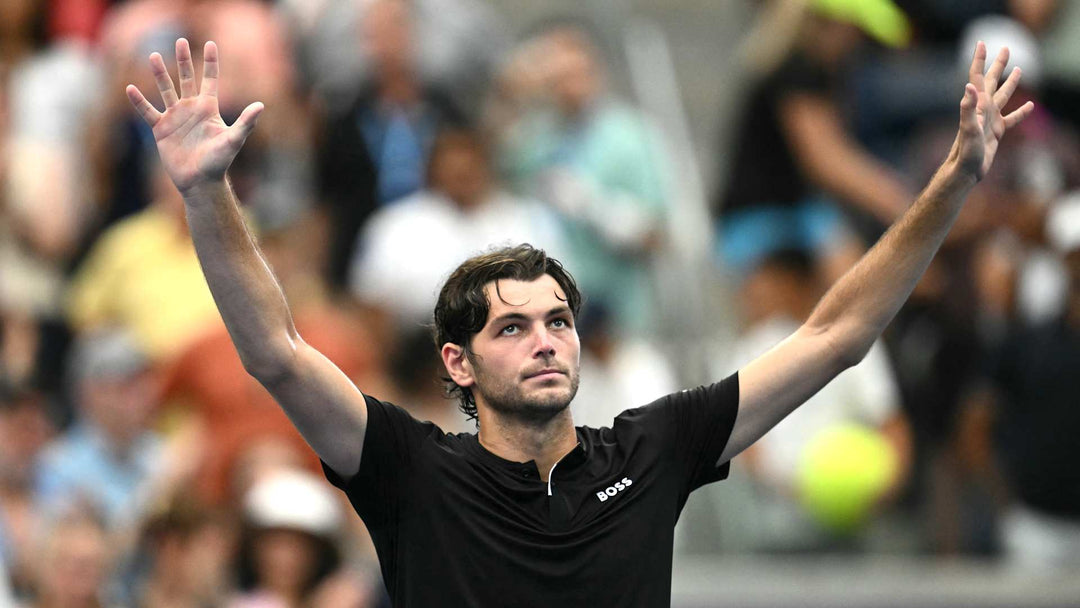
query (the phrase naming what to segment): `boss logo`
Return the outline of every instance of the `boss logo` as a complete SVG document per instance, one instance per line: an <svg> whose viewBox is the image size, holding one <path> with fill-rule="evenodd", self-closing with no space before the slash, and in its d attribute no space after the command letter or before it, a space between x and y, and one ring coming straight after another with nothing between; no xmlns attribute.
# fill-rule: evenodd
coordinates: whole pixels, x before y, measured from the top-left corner
<svg viewBox="0 0 1080 608"><path fill-rule="evenodd" d="M609 487L602 491L596 493L599 500L603 502L617 495L617 494L633 484L633 481L627 477L625 477L620 481L615 483L613 486Z"/></svg>

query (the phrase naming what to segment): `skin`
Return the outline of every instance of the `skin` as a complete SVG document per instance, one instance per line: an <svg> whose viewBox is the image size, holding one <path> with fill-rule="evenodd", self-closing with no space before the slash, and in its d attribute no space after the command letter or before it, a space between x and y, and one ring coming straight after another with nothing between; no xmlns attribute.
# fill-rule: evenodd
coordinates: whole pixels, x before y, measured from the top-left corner
<svg viewBox="0 0 1080 608"><path fill-rule="evenodd" d="M163 166L183 197L190 230L206 279L246 370L269 390L314 450L335 472L350 478L359 468L368 415L362 393L336 366L304 342L296 330L285 298L243 221L225 173L264 109L260 102L247 106L233 126L223 123L217 104L218 50L212 41L205 46L202 86L196 84L195 69L187 41L179 39L176 48L181 89L178 95L159 54L152 54L149 62L166 109L159 113L133 84L126 89L130 101L154 132ZM960 127L948 157L928 186L885 236L828 291L803 326L778 346L740 370L740 405L734 428L719 462L725 462L745 449L843 370L861 360L914 288L957 217L968 193L989 171L1001 137L1034 110L1029 102L1005 117L1001 113L1020 80L1018 68L1001 82L1009 51L1003 49L984 76L987 52L981 42L976 48L960 108ZM521 462L535 460L542 474L577 442L568 409L556 407L571 394L570 363L576 364L577 338L564 344L541 318L552 292L530 282L503 292L505 302L492 298L492 311L501 311L503 303L523 312L523 346L507 345L483 330L473 339L474 361L470 361L458 344L441 347L452 377L476 387L484 446L500 457ZM529 378L527 372L540 361L561 367L566 377Z"/></svg>
<svg viewBox="0 0 1080 608"><path fill-rule="evenodd" d="M432 161L432 181L435 188L464 210L470 210L480 206L492 190L492 180L486 159L466 145L451 145L440 151Z"/></svg>
<svg viewBox="0 0 1080 608"><path fill-rule="evenodd" d="M1008 115L1000 114L1020 81L1020 70L1016 67L1004 82L1000 82L1008 59L1008 50L1003 48L986 72L986 46L980 42L975 50L964 95L960 104L960 126L949 155L922 194L871 250L827 292L804 323L793 335L740 370L740 405L736 423L720 463L740 453L841 372L862 359L913 290L959 214L968 193L989 172L1001 137L1034 111L1030 101Z"/></svg>
<svg viewBox="0 0 1080 608"><path fill-rule="evenodd" d="M67 522L61 524L46 541L41 554L41 566L38 590L40 596L38 604L41 608L82 607L90 608L100 606L98 595L106 577L108 562L108 550L107 539L102 529L95 524L87 522Z"/></svg>
<svg viewBox="0 0 1080 608"><path fill-rule="evenodd" d="M479 440L488 450L510 460L521 461L535 460L543 480L554 464L574 447L577 441L569 406L578 389L580 358L580 342L565 295L554 278L546 274L532 281L501 280L484 286L490 307L486 324L472 339L468 353L459 345L446 343L440 351L450 376L460 386L471 388L476 399L480 424Z"/></svg>

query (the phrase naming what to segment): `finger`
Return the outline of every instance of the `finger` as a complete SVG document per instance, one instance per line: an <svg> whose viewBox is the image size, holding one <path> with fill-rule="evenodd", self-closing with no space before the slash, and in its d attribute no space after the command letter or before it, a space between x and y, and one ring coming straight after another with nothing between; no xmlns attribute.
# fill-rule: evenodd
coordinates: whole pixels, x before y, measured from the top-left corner
<svg viewBox="0 0 1080 608"><path fill-rule="evenodd" d="M203 65L203 76L201 86L201 94L207 95L213 97L217 97L218 91L218 52L215 42L209 41L204 44Z"/></svg>
<svg viewBox="0 0 1080 608"><path fill-rule="evenodd" d="M961 112L960 126L962 131L978 131L979 129L976 113L976 108L978 100L978 92L974 85L970 83L965 86L965 92L960 104Z"/></svg>
<svg viewBox="0 0 1080 608"><path fill-rule="evenodd" d="M1015 91L1021 78L1021 69L1015 66L1005 81L996 92L993 97L995 105L999 108L1004 108Z"/></svg>
<svg viewBox="0 0 1080 608"><path fill-rule="evenodd" d="M987 72L984 85L984 90L991 94L996 91L1002 75L1009 59L1009 49L1003 46Z"/></svg>
<svg viewBox="0 0 1080 608"><path fill-rule="evenodd" d="M243 143L254 129L258 116L263 112L265 106L260 102L254 102L246 107L235 122L230 128L230 135L235 143Z"/></svg>
<svg viewBox="0 0 1080 608"><path fill-rule="evenodd" d="M155 109L136 86L129 84L125 90L129 100L137 111L148 125L152 127L157 123L162 114Z"/></svg>
<svg viewBox="0 0 1080 608"><path fill-rule="evenodd" d="M1025 119L1032 114L1034 110L1034 106L1033 102L1029 101L1003 118L1003 121L1006 129L1010 129L1021 123Z"/></svg>
<svg viewBox="0 0 1080 608"><path fill-rule="evenodd" d="M978 41L969 71L969 82L977 87L977 89L982 90L984 82L985 63L987 54L985 45L982 41Z"/></svg>
<svg viewBox="0 0 1080 608"><path fill-rule="evenodd" d="M150 55L151 69L159 91L165 104L166 109L178 103L178 99L171 76L170 76L160 53L155 52Z"/></svg>
<svg viewBox="0 0 1080 608"><path fill-rule="evenodd" d="M181 95L181 98L187 98L197 96L197 87L195 81L195 72L189 42L184 38L179 38L176 42L176 55Z"/></svg>

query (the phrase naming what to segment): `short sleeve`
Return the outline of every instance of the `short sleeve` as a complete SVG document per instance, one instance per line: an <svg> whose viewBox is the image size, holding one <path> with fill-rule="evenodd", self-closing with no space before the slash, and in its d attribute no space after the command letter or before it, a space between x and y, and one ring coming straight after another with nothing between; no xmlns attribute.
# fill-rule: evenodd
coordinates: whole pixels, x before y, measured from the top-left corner
<svg viewBox="0 0 1080 608"><path fill-rule="evenodd" d="M684 501L691 491L708 483L724 479L729 475L729 463L718 462L731 435L737 413L739 395L737 372L717 383L686 390L668 395L645 407L627 412L644 428L661 433L669 448L667 452L671 458L675 474L679 476L680 493Z"/></svg>
<svg viewBox="0 0 1080 608"><path fill-rule="evenodd" d="M687 493L708 483L724 479L729 475L730 462L718 463L729 439L737 416L739 393L738 377L736 373L718 383L687 390L668 396L668 406L671 410L677 464L685 475Z"/></svg>
<svg viewBox="0 0 1080 608"><path fill-rule="evenodd" d="M430 432L433 425L418 421L401 408L366 395L367 421L359 469L355 474L347 478L340 475L322 461L322 468L328 481L344 491L369 528L378 526L399 509L405 479L417 456L422 438Z"/></svg>
<svg viewBox="0 0 1080 608"><path fill-rule="evenodd" d="M776 91L778 99L793 94L809 94L830 97L834 94L834 87L832 79L823 68L800 55L796 55L783 64L770 77L770 86Z"/></svg>

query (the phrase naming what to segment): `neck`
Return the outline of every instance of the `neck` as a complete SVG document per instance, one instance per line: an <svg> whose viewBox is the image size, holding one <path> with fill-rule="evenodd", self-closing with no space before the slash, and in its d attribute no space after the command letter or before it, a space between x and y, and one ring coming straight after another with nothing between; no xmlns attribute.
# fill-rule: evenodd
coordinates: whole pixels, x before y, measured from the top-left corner
<svg viewBox="0 0 1080 608"><path fill-rule="evenodd" d="M490 189L486 188L469 196L455 197L446 192L445 196L449 198L462 212L469 213L477 209L481 208L490 196Z"/></svg>
<svg viewBox="0 0 1080 608"><path fill-rule="evenodd" d="M101 441L103 441L109 453L114 457L121 460L125 460L129 457L131 449L137 436L137 433L127 433L112 429L105 425L96 421L92 421L87 425L90 432L97 435Z"/></svg>
<svg viewBox="0 0 1080 608"><path fill-rule="evenodd" d="M416 102L419 97L419 90L416 81L410 72L403 68L399 70L388 70L381 75L380 89L379 93L383 102L390 105L408 106Z"/></svg>
<svg viewBox="0 0 1080 608"><path fill-rule="evenodd" d="M482 446L490 452L504 459L515 462L535 461L542 481L546 482L551 468L577 445L577 438L569 406L554 417L542 422L529 421L525 422L518 418L512 418L485 407L479 410L480 425L479 440Z"/></svg>

